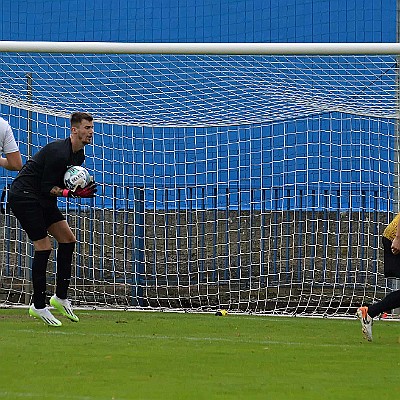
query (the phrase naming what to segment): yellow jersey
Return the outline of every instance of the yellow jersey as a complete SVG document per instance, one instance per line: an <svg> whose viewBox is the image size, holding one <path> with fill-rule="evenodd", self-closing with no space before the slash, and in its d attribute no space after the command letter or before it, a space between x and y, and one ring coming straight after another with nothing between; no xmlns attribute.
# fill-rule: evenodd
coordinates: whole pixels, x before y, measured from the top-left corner
<svg viewBox="0 0 400 400"><path fill-rule="evenodd" d="M391 241L393 241L396 236L397 230L398 225L400 220L400 213L398 213L395 217L384 230L383 235L385 237Z"/></svg>

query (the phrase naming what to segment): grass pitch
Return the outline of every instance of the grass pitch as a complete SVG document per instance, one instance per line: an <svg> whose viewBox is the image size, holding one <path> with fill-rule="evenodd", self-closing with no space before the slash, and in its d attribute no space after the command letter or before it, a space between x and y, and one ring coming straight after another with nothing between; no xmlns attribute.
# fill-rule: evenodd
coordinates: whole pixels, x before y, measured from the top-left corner
<svg viewBox="0 0 400 400"><path fill-rule="evenodd" d="M368 343L362 339L359 320L316 319L231 315L220 317L209 314L109 311L76 311L81 321L75 324L62 317L63 327L51 328L29 317L26 309L1 309L0 314L0 399L106 400L151 399L194 399L198 400L225 399L381 399L394 399L400 396L399 368L400 364L400 323L391 321L376 321L373 330L374 342Z"/></svg>

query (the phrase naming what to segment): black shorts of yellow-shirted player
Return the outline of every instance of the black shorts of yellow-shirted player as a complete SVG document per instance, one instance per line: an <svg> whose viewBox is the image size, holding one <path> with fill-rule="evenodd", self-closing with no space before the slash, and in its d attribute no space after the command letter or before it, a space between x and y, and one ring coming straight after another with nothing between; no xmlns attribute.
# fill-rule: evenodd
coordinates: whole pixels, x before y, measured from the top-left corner
<svg viewBox="0 0 400 400"><path fill-rule="evenodd" d="M50 305L54 307L63 315L75 322L79 321L73 310L67 294L71 276L71 265L76 239L65 218L57 206L57 197L76 197L89 198L94 197L97 191L96 184L92 182L84 188L78 187L75 191L64 187L64 175L69 167L81 165L85 161L84 147L92 142L94 131L93 117L89 113L77 112L70 116L70 136L63 140L56 140L47 144L36 153L31 159L26 162L12 183L9 192L9 204L12 211L34 245L34 255L32 265L33 303L28 311L30 315L41 320L49 326L62 326L61 321L54 317L46 305L46 274L47 266L52 247L48 233L58 242L56 265L57 266L55 294L50 298Z"/></svg>
<svg viewBox="0 0 400 400"><path fill-rule="evenodd" d="M386 278L400 278L400 214L399 212L384 231L382 241L384 252L384 274ZM400 290L397 290L390 293L380 301L376 302L371 305L358 308L357 315L361 322L363 336L366 340L371 341L373 340L372 330L373 320L376 317L390 310L400 307Z"/></svg>

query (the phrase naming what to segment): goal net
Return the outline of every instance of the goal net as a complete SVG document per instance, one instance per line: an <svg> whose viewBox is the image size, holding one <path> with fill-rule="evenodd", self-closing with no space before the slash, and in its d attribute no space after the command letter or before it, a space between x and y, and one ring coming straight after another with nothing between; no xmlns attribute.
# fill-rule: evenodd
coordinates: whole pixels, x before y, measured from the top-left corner
<svg viewBox="0 0 400 400"><path fill-rule="evenodd" d="M0 52L0 112L11 124L25 161L47 142L69 136L69 114L75 111L87 111L95 116L94 144L86 147L86 166L95 177L100 191L94 200L58 200L77 238L70 292L73 304L85 307L199 310L208 311L224 308L234 312L346 316L354 313L358 306L378 300L396 287L397 281L383 279L381 233L398 209L398 162L398 70L396 56L388 54L367 55L179 54L103 54L82 50L75 53L47 52L39 49L35 52ZM33 248L2 197L0 257L0 302L3 306L29 304L32 295L31 270ZM53 293L56 267L54 253L48 266L48 292ZM15 174L2 170L0 176L4 195Z"/></svg>

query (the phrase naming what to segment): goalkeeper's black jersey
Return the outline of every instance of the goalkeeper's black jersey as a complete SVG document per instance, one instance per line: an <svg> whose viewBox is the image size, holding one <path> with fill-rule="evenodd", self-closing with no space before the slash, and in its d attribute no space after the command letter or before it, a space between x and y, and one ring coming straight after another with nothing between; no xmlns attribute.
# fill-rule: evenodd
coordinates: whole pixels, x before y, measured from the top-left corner
<svg viewBox="0 0 400 400"><path fill-rule="evenodd" d="M24 165L12 183L9 191L15 195L34 198L44 202L57 202L57 197L49 195L51 190L54 186L64 188L63 178L66 171L71 165L82 165L85 159L84 150L82 149L75 153L72 150L71 138L63 140L57 140L46 145L31 158Z"/></svg>

